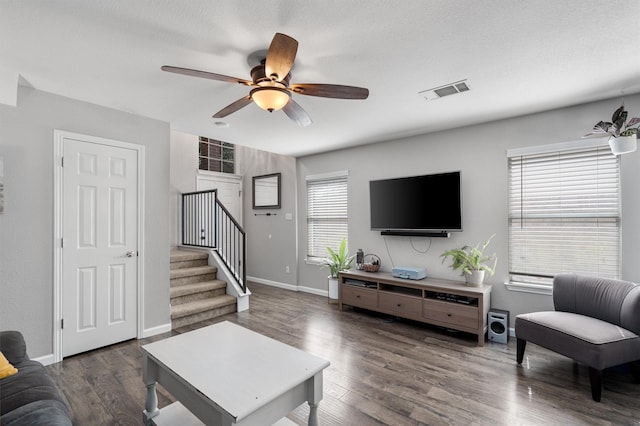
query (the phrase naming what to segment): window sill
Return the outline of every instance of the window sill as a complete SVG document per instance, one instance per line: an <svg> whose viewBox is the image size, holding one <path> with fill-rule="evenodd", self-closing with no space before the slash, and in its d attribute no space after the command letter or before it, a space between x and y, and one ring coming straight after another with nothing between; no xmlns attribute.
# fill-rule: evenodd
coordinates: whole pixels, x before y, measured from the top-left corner
<svg viewBox="0 0 640 426"><path fill-rule="evenodd" d="M325 265L324 259L320 258L305 258L305 263L309 265L312 265L321 266Z"/></svg>
<svg viewBox="0 0 640 426"><path fill-rule="evenodd" d="M231 179L240 180L243 178L240 176L232 173L224 172L212 171L208 170L198 169L197 174L203 176L211 176L222 177L227 179Z"/></svg>
<svg viewBox="0 0 640 426"><path fill-rule="evenodd" d="M536 294L547 295L552 295L552 287L547 285L534 284L514 281L505 282L505 286L506 286L508 290L513 291L523 292Z"/></svg>

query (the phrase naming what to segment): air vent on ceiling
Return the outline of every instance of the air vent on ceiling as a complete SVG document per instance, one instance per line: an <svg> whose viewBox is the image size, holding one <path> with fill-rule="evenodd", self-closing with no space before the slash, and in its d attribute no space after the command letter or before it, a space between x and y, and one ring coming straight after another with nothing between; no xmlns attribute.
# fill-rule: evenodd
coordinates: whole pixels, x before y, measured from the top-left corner
<svg viewBox="0 0 640 426"><path fill-rule="evenodd" d="M419 92L419 94L427 100L434 100L442 97L464 92L469 91L470 87L466 79L463 80Z"/></svg>

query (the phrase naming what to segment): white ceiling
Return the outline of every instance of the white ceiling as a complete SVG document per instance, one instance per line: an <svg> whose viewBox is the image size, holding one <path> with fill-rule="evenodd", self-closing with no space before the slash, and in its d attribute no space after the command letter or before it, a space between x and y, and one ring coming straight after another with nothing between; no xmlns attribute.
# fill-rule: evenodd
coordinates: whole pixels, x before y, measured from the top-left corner
<svg viewBox="0 0 640 426"><path fill-rule="evenodd" d="M640 3L636 0L306 0L0 0L0 102L14 103L17 80L44 91L170 122L173 129L283 154L298 156L488 121L640 92ZM161 65L193 68L250 80L249 54L267 48L275 32L288 34L300 42L291 83L324 83L360 86L371 90L368 100L342 100L292 95L315 121L308 127L299 127L282 112L268 113L251 104L221 121L210 118L216 111L249 93L245 86L162 72ZM470 92L430 101L424 100L418 92L467 78ZM228 122L228 127L215 126L215 121Z"/></svg>

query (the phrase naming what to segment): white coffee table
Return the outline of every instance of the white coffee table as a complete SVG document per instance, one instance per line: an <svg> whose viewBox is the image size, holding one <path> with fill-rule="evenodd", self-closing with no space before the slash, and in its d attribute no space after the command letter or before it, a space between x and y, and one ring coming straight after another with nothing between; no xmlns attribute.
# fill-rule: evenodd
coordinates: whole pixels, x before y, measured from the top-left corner
<svg viewBox="0 0 640 426"><path fill-rule="evenodd" d="M228 426L233 425L263 425L282 424L286 415L304 402L308 402L310 409L308 425L317 425L317 406L322 397L322 371L331 364L327 361L232 323L226 321L142 346L144 356L143 379L147 387L147 395L143 417L147 425L178 424L184 425L199 424ZM160 384L176 398L177 402L162 409L157 408L156 382Z"/></svg>

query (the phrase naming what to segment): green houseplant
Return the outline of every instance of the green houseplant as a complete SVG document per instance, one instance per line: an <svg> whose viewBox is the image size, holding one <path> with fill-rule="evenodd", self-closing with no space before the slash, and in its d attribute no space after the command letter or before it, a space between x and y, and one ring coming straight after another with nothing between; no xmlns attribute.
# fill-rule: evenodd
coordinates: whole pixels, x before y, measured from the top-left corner
<svg viewBox="0 0 640 426"><path fill-rule="evenodd" d="M339 271L350 269L354 256L349 256L347 252L346 245L347 243L344 237L341 242L337 251L335 251L331 248L327 246L327 250L329 254L329 258L324 259L324 265L330 269L330 277L337 279Z"/></svg>
<svg viewBox="0 0 640 426"><path fill-rule="evenodd" d="M497 262L497 258L495 254L487 255L484 252L491 240L495 235L494 233L488 240L483 243L479 243L473 247L467 245L457 248L447 250L440 255L443 259L443 263L447 258L451 258L452 262L450 266L455 270L460 270L465 277L468 284L478 286L483 284L485 274L493 275L495 267Z"/></svg>
<svg viewBox="0 0 640 426"><path fill-rule="evenodd" d="M330 275L328 278L329 286L329 300L338 300L338 275L340 271L350 269L355 255L349 256L346 246L347 242L345 238L343 238L340 243L338 250L336 251L329 247L327 247L327 251L330 257L324 259L323 266L329 267Z"/></svg>

